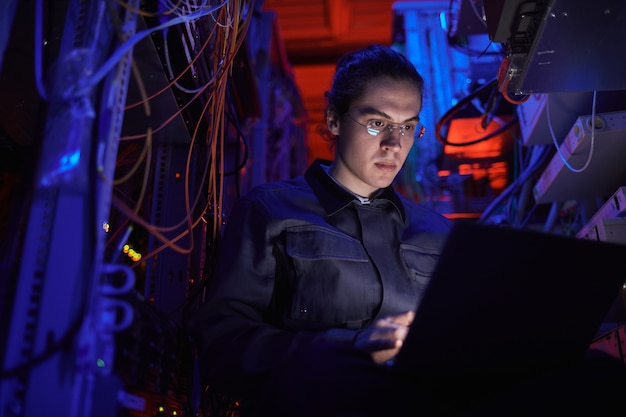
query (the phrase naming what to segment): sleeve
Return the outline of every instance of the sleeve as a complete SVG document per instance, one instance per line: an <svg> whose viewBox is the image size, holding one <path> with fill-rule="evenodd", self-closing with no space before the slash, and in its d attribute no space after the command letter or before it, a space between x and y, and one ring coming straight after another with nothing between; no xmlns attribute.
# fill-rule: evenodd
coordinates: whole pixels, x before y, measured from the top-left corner
<svg viewBox="0 0 626 417"><path fill-rule="evenodd" d="M211 386L222 393L233 395L245 395L256 387L273 368L286 356L295 337L293 333L263 321L272 298L274 280L275 260L272 254L272 239L267 230L267 217L251 200L241 199L234 206L224 227L215 272L209 279L206 298L189 322L189 328L198 356L200 378L203 384Z"/></svg>
<svg viewBox="0 0 626 417"><path fill-rule="evenodd" d="M315 342L347 344L351 345L356 334L356 330L342 329L330 329L319 332L295 332L283 329L269 319L275 281L276 259L273 254L274 242L279 231L270 231L270 216L252 200L242 198L234 206L224 227L215 271L208 285L206 298L189 322L189 329L197 351L201 383L223 394L237 397L254 395L271 372L298 346Z"/></svg>

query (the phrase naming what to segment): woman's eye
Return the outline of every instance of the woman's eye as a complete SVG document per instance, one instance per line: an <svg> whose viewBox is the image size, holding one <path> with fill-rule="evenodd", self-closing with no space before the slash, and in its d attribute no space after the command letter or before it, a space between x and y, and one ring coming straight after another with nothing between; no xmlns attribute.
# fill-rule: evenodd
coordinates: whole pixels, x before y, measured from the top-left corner
<svg viewBox="0 0 626 417"><path fill-rule="evenodd" d="M414 126L410 125L406 125L402 127L404 128L403 129L408 132L414 129Z"/></svg>
<svg viewBox="0 0 626 417"><path fill-rule="evenodd" d="M386 125L385 121L373 119L375 120L371 120L369 124L373 127L378 128L384 128Z"/></svg>

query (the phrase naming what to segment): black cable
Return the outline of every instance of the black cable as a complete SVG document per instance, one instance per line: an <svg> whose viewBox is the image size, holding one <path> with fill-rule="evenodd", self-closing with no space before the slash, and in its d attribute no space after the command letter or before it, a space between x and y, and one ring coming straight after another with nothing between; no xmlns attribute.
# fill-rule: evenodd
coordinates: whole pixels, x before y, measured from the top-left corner
<svg viewBox="0 0 626 417"><path fill-rule="evenodd" d="M58 341L49 346L44 352L28 361L9 369L4 369L0 370L0 380L17 376L42 363L46 360L50 358L55 354L65 349L72 348L73 346L72 341L79 332L86 315L83 308L79 311L71 325Z"/></svg>
<svg viewBox="0 0 626 417"><path fill-rule="evenodd" d="M530 165L526 170L522 172L520 176L495 199L491 203L483 212L477 222L480 223L485 223L490 216L500 204L513 194L541 168L551 154L551 147L545 146L540 155L531 167Z"/></svg>
<svg viewBox="0 0 626 417"><path fill-rule="evenodd" d="M442 134L443 127L447 125L454 117L459 112L461 108L483 92L490 88L497 89L498 80L495 78L489 82L484 84L459 101L456 105L452 107L436 122L435 135L438 141L444 145L461 147L476 144L487 140L502 133L517 123L517 116L512 117L508 122L504 124L496 130L488 134L470 142L456 143L450 142ZM495 112L496 108L492 108L492 112Z"/></svg>
<svg viewBox="0 0 626 417"><path fill-rule="evenodd" d="M237 113L232 100L230 94L226 97L228 98L227 102L229 110L226 114L227 117L232 126L234 127L237 133L237 142L241 141L243 152L243 157L241 161L239 161L239 154L237 151L235 154L235 167L233 170L229 171L223 173L224 176L229 176L234 175L238 173L244 169L247 163L249 155L248 152L248 148L246 139L238 119L236 116Z"/></svg>

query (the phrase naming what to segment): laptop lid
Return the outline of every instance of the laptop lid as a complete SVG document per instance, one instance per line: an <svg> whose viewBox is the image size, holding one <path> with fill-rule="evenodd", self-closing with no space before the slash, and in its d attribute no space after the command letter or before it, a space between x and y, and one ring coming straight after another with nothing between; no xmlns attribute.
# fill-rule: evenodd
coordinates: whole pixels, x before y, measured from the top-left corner
<svg viewBox="0 0 626 417"><path fill-rule="evenodd" d="M516 229L506 226L480 224L457 220L445 245L433 276L417 309L416 316L402 349L395 359L394 369L411 378L427 378L437 376L443 381L461 377L466 381L478 376L499 376L501 383L503 374L515 377L526 376L557 369L583 357L626 280L626 245L595 241L525 229Z"/></svg>

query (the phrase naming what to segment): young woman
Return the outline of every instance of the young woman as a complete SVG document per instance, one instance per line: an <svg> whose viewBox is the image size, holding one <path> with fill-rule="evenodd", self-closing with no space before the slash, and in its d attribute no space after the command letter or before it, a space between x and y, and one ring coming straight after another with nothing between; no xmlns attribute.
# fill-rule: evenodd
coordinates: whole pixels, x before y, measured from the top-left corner
<svg viewBox="0 0 626 417"><path fill-rule="evenodd" d="M411 415L445 415L444 404L462 404L464 398L489 395L469 385L453 393L443 390L435 393L428 385L418 387L398 380L387 364L399 351L452 224L440 214L395 192L392 185L414 144L425 132L419 120L422 107L423 79L403 55L386 46L374 45L340 57L327 99L326 121L335 152L333 161L316 160L302 176L287 181L261 185L239 200L226 220L217 269L210 282L205 301L190 326L199 357L201 378L208 389L239 401L241 416L270 417L392 416L410 410ZM494 415L510 415L515 409L529 411L519 404L534 404L525 394L488 410ZM545 391L525 387L535 394ZM563 404L552 402L558 410Z"/></svg>
<svg viewBox="0 0 626 417"><path fill-rule="evenodd" d="M423 79L405 56L385 46L374 45L344 56L339 60L331 88L327 93L326 121L335 151L334 161L315 160L303 176L287 181L262 185L240 199L228 217L224 228L218 267L201 310L192 323L192 329L199 352L203 381L216 391L239 399L252 410L274 369L297 351L324 344L347 347L368 354L374 363L383 364L394 357L401 347L419 300L437 261L440 250L450 227L449 220L425 206L413 202L394 191L392 183L404 164L413 145L425 133L421 121Z"/></svg>

